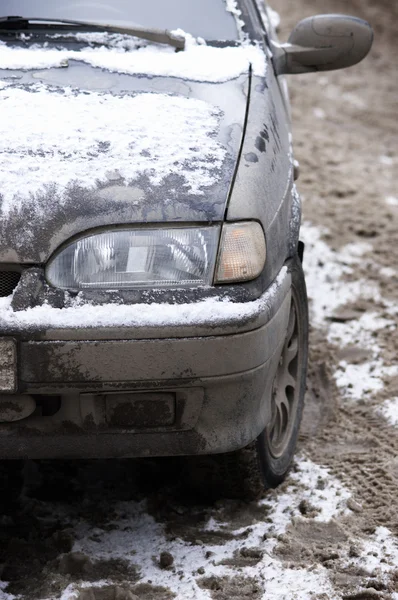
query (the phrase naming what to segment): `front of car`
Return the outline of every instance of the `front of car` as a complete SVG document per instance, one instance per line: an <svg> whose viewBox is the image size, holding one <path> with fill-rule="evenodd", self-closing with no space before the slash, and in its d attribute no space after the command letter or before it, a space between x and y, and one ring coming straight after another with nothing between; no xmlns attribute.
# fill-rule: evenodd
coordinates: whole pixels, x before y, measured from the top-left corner
<svg viewBox="0 0 398 600"><path fill-rule="evenodd" d="M297 251L300 212L299 199L294 189L288 113L262 37L262 28L253 3L208 2L180 1L173 10L163 2L115 2L100 14L83 5L13 0L3 14L23 16L4 26L0 40L0 97L3 125L0 153L0 457L115 457L220 453L242 448L257 438L271 418L270 400L291 313L291 272L289 260ZM147 40L149 31L171 31L171 39L184 37L184 50ZM142 28L142 37L106 31L108 22L118 27ZM87 28L55 24L55 19L91 23Z"/></svg>

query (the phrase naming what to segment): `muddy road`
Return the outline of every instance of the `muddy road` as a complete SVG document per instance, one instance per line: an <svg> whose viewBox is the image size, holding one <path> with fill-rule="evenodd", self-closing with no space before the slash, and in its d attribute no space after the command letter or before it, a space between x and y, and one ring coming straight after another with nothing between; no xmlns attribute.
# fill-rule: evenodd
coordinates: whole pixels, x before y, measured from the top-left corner
<svg viewBox="0 0 398 600"><path fill-rule="evenodd" d="M376 36L372 52L363 63L345 71L289 78L293 113L295 154L301 165L299 188L303 198L305 263L311 307L310 373L297 462L287 482L257 503L222 501L211 504L190 497L180 477L180 461L35 462L22 467L1 464L0 530L1 600L95 600L238 599L398 600L398 369L397 365L398 267L397 113L398 81L396 70L398 3L385 0L275 0L274 7L281 16L280 38L284 41L294 24L303 17L322 12L351 13L371 21Z"/></svg>

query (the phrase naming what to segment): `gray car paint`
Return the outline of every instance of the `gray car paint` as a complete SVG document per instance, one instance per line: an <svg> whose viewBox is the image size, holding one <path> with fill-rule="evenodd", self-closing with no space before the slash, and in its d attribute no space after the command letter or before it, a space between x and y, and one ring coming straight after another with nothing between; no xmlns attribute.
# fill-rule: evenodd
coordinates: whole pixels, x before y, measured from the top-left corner
<svg viewBox="0 0 398 600"><path fill-rule="evenodd" d="M22 84L38 80L60 86L71 85L78 87L90 81L92 90L111 89L113 93L166 92L204 99L217 105L225 112L220 141L228 147L228 156L216 185L202 198L188 197L181 182L174 182L173 211L162 202L165 187L151 188L146 180L127 187L117 180L93 192L77 187L66 201L66 210L57 209L41 223L28 213L8 223L9 240L0 242L0 262L43 263L61 244L91 228L131 222L131 195L151 194L146 203L143 197L134 216L135 222L210 222L228 220L255 219L261 222L267 237L267 264L257 291L258 296L267 288L267 309L248 322L227 322L217 329L211 327L170 329L166 327L163 331L103 330L53 330L18 333L22 361L19 373L20 391L32 394L61 394L62 410L54 418L32 419L16 429L6 424L0 426L0 453L4 456L125 456L222 452L244 446L260 433L269 416L269 396L288 320L291 278L287 270L281 286L269 285L288 256L297 246L298 228L288 224L293 213L297 224L300 202L293 191L288 119L268 56L267 77L255 78L248 73L226 84L199 84L175 79L141 78L107 73L76 63L66 69L32 73L15 73ZM181 414L171 427L166 426L148 433L143 431L106 430L112 435L100 436L101 424L92 419L83 419L84 396L127 390L166 390L176 394L176 405ZM19 226L30 227L34 238L31 243L17 246ZM30 274L33 287L41 276L39 269ZM131 343L134 361L125 360ZM164 340L165 351L157 352L159 340ZM240 358L249 346L250 350L243 365ZM179 403L180 390L186 397ZM103 339L115 340L104 345ZM138 368L142 376L134 377Z"/></svg>

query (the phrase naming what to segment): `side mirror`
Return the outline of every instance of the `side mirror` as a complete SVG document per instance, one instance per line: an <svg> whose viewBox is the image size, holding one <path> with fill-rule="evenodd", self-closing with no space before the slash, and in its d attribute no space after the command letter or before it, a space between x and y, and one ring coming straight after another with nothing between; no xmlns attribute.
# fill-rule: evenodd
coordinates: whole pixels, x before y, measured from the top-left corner
<svg viewBox="0 0 398 600"><path fill-rule="evenodd" d="M372 46L373 38L373 31L369 23L361 19L344 15L334 14L336 15L320 15L307 18L299 22L293 30L286 44L281 45L273 43L274 66L277 74L292 74L341 69L358 63L366 56Z"/></svg>

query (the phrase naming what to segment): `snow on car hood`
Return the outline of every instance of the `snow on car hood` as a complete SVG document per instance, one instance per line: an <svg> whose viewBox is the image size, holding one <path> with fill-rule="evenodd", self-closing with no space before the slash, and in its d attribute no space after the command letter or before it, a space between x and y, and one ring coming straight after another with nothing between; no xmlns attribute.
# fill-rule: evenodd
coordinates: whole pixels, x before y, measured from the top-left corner
<svg viewBox="0 0 398 600"><path fill-rule="evenodd" d="M73 236L90 228L138 222L211 221L223 219L228 192L240 146L246 108L249 60L225 76L229 80L218 82L214 74L224 60L213 68L213 79L199 83L195 60L192 71L194 80L185 79L183 68L179 74L170 66L168 74L164 63L162 76L127 75L126 61L120 60L120 73L111 73L116 67L105 66L104 56L122 59L146 51L156 55L155 49L127 50L114 45L109 48L87 48L84 52L93 57L90 64L103 68L88 66L80 51L75 51L79 58L68 56L68 68L58 68L65 59L64 53L74 52L60 49L1 47L0 52L0 100L2 108L2 135L0 141L0 262L44 262L57 247ZM173 64L174 57L185 54L156 49L160 58L165 52ZM221 49L196 46L206 51L243 50L239 48ZM203 78L212 67L204 60Z"/></svg>
<svg viewBox="0 0 398 600"><path fill-rule="evenodd" d="M118 96L109 93L85 92L66 88L55 91L41 83L24 88L5 85L0 91L0 101L2 108L2 120L10 126L0 143L1 160L0 173L3 215L21 211L24 205L32 202L36 211L42 215L46 207L35 201L44 185L55 182L58 190L65 190L71 181L92 189L98 180L102 185L109 177L131 181L145 173L152 184L158 185L170 174L182 174L188 193L204 194L204 189L213 183L226 155L226 148L215 138L222 112L210 104L200 100L163 94L146 93Z"/></svg>

